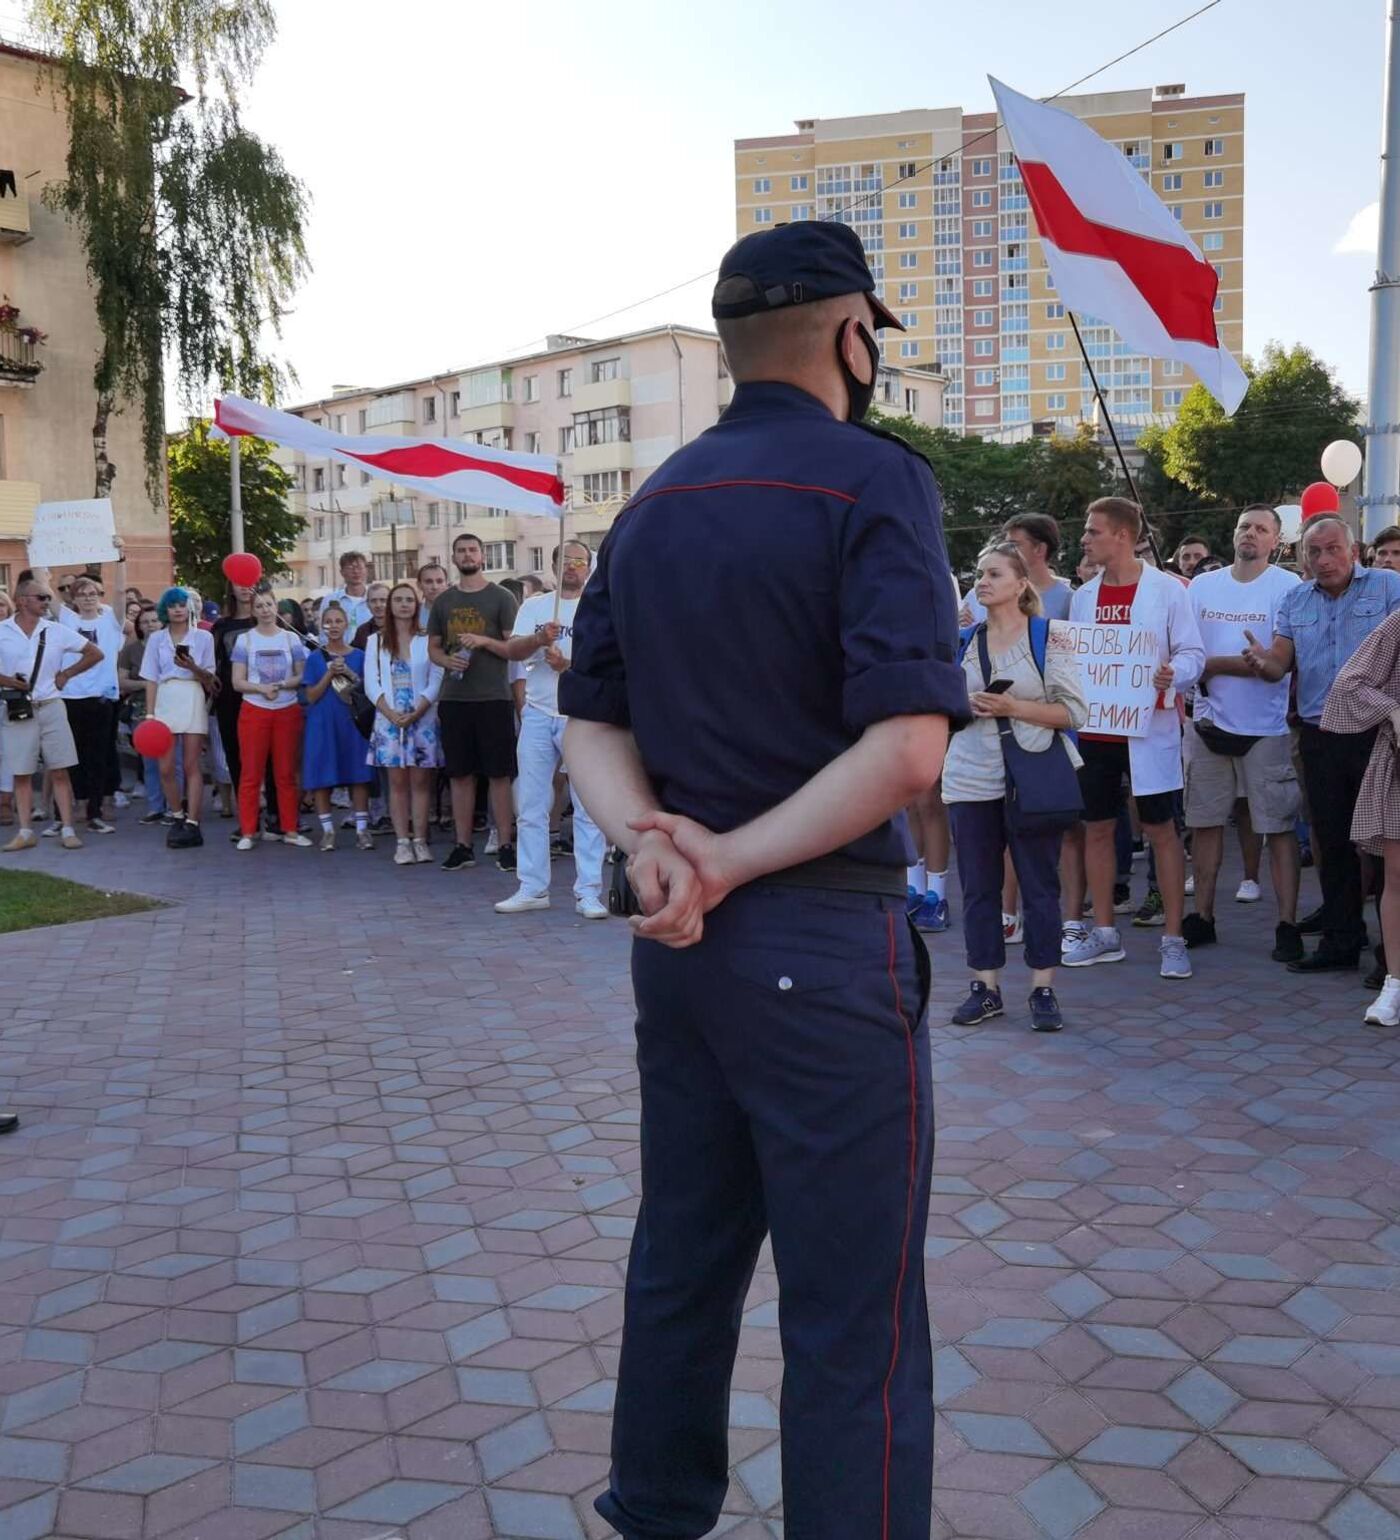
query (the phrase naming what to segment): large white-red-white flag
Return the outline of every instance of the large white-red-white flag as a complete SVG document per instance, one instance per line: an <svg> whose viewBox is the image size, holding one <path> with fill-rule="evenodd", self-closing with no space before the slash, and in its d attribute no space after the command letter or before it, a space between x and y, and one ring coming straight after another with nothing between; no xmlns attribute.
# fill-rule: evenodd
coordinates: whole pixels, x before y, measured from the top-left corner
<svg viewBox="0 0 1400 1540"><path fill-rule="evenodd" d="M1247 377L1217 335L1214 305L1220 278L1187 233L1124 155L1078 118L1026 97L988 76L1020 169L1058 295L1069 309L1095 317L1113 327L1129 346L1151 356L1178 360L1191 368L1228 414L1235 412L1248 387Z"/></svg>
<svg viewBox="0 0 1400 1540"><path fill-rule="evenodd" d="M257 437L320 459L328 458L354 465L372 475L443 500L560 518L566 493L557 461L548 456L509 451L444 439L413 439L337 433L301 418L237 396L225 396L215 401L215 435Z"/></svg>

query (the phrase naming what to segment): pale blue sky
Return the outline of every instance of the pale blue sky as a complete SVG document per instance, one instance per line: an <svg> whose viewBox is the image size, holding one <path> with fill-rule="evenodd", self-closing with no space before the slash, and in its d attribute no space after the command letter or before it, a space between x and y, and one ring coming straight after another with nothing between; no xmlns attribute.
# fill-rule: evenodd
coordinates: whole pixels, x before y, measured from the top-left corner
<svg viewBox="0 0 1400 1540"><path fill-rule="evenodd" d="M708 324L708 280L594 326L592 319L713 268L733 235L732 139L791 130L793 119L954 105L989 110L988 72L1031 95L1051 94L1194 9L1193 0L963 0L888 0L876 7L825 0L715 0L703 6L621 0L605 5L536 0L466 7L449 0L279 0L282 30L249 103L253 126L276 142L315 195L309 243L316 268L287 326L285 346L307 399L340 382L371 385L481 362L570 328L600 336L667 320ZM1191 95L1243 90L1247 95L1246 348L1255 354L1267 340L1304 341L1337 366L1347 386L1364 391L1374 239L1338 253L1356 216L1376 200L1385 0L1222 0L1222 4L1082 88L1119 89L1183 81Z"/></svg>

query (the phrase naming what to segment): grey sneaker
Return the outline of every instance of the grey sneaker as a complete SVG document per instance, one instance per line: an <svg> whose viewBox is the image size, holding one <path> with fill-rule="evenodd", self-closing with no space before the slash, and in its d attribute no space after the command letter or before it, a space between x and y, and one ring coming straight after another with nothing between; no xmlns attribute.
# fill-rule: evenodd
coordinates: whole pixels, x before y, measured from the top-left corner
<svg viewBox="0 0 1400 1540"><path fill-rule="evenodd" d="M1074 946L1086 940L1090 933L1091 927L1085 922L1081 920L1069 920L1062 923L1062 954Z"/></svg>
<svg viewBox="0 0 1400 1540"><path fill-rule="evenodd" d="M1063 947L1061 961L1065 967L1079 967L1124 960L1126 954L1122 946L1119 931L1115 928L1094 928L1084 940Z"/></svg>
<svg viewBox="0 0 1400 1540"><path fill-rule="evenodd" d="M1185 941L1182 937L1163 936L1160 943L1161 957L1160 976L1164 978L1177 979L1188 979L1192 977L1192 968Z"/></svg>

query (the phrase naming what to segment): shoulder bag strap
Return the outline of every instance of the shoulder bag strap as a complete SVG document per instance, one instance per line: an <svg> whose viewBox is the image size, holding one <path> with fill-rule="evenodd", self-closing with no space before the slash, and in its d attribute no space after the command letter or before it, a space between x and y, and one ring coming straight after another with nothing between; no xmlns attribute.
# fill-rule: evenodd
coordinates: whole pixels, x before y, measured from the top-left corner
<svg viewBox="0 0 1400 1540"><path fill-rule="evenodd" d="M45 623L41 628L32 666L32 673L28 681L28 690L31 694L37 687L46 645L48 627L49 623Z"/></svg>

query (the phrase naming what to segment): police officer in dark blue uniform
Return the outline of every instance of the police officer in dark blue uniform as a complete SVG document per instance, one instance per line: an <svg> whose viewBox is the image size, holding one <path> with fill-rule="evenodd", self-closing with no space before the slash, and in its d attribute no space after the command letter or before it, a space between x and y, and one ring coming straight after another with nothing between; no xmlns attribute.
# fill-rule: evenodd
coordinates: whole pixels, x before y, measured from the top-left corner
<svg viewBox="0 0 1400 1540"><path fill-rule="evenodd" d="M610 1486L596 1508L628 1540L691 1540L715 1526L727 1486L727 1404L743 1303L764 1235L771 1235L780 1289L784 1519L788 1540L927 1540L931 1519L933 1380L922 1261L932 1150L927 953L905 919L905 868L912 857L902 808L939 776L950 721L968 715L938 492L928 463L893 437L858 426L872 399L879 359L874 330L899 324L880 302L858 238L841 223L801 223L746 236L724 257L712 307L737 390L721 421L653 472L610 530L576 616L572 666L559 683L570 774L597 821L623 849L643 910L633 954L642 1109L642 1198L629 1265Z"/></svg>

